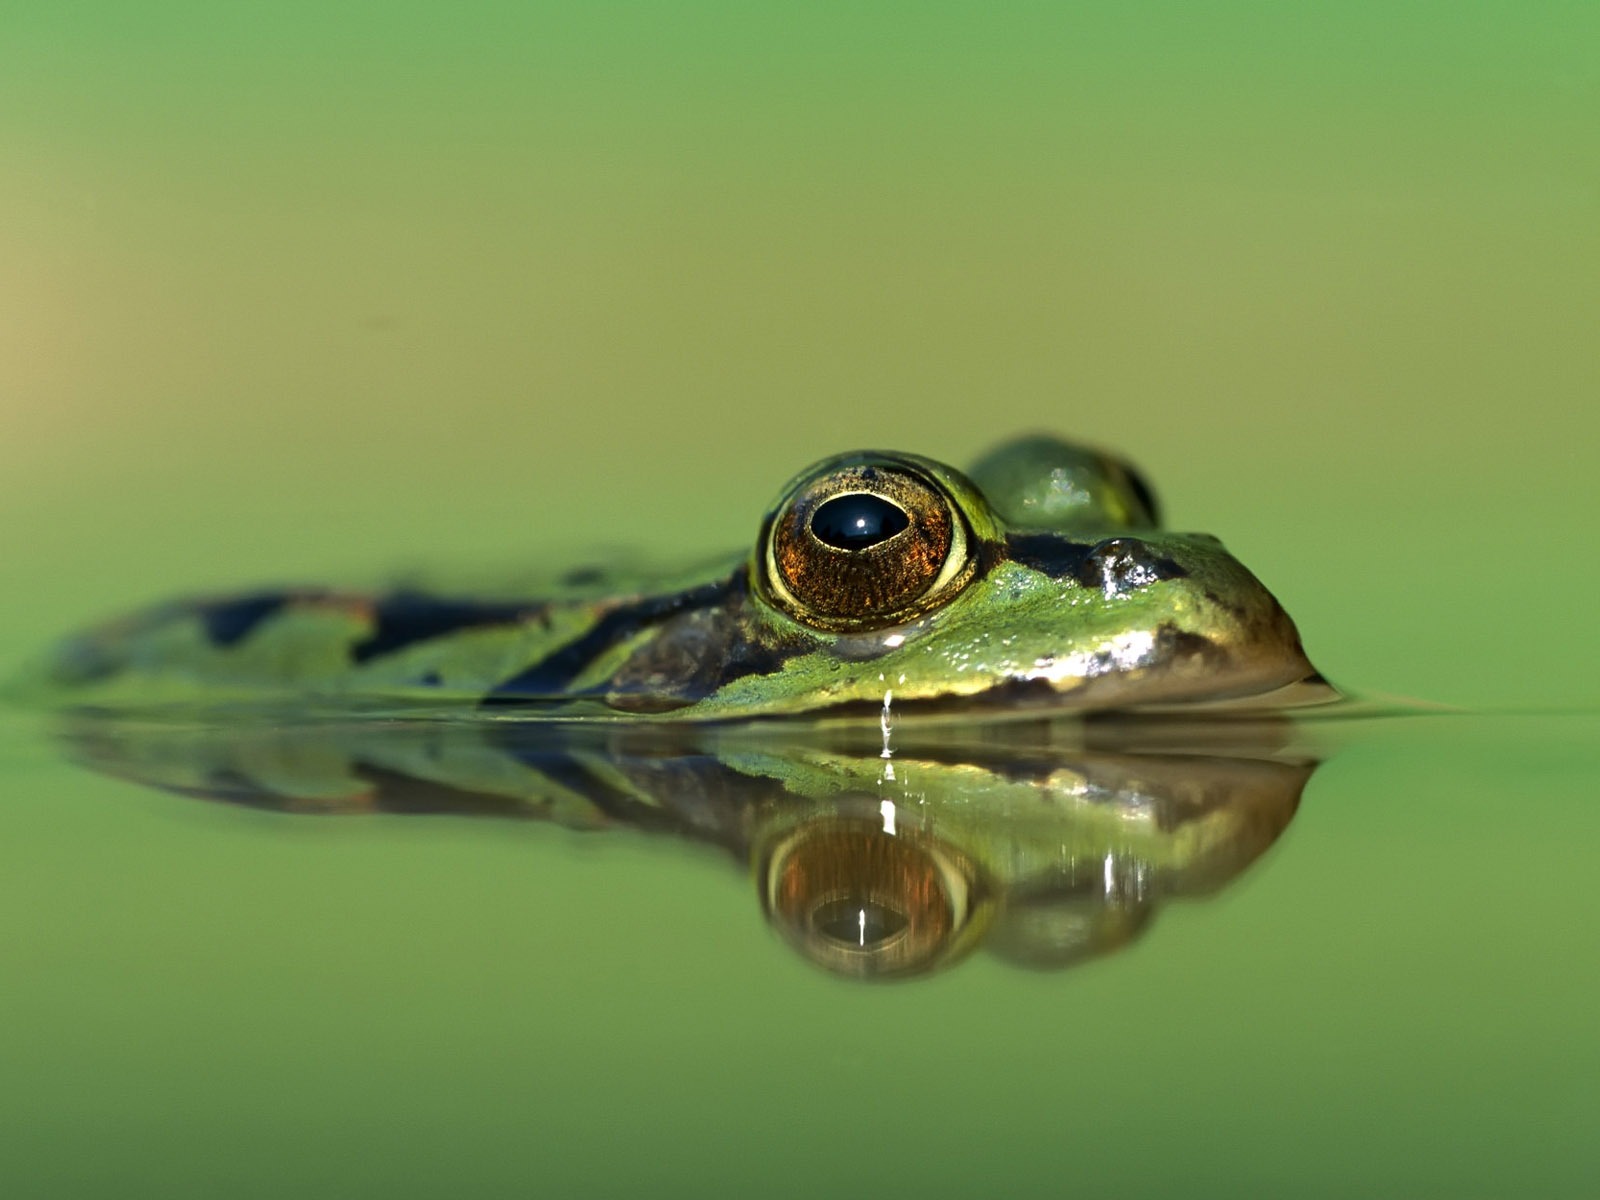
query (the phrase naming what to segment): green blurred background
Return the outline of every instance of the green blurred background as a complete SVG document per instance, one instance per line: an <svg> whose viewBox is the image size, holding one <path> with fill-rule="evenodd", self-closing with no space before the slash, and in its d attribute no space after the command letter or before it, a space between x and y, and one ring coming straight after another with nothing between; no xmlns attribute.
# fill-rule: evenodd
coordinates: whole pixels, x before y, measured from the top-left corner
<svg viewBox="0 0 1600 1200"><path fill-rule="evenodd" d="M1285 599L1319 665L1344 684L1479 707L1595 707L1595 446L1600 427L1600 7L1591 3L999 5L117 3L10 4L0 26L0 672L78 623L172 592L284 579L360 578L410 563L526 563L603 542L673 553L743 544L782 480L815 456L874 443L965 461L1010 432L1043 427L1116 446L1147 468L1177 525L1216 532ZM1215 903L1173 907L1130 953L1054 978L980 961L900 989L849 989L802 966L759 923L753 886L723 864L634 837L473 823L297 821L210 807L61 768L42 746L0 736L0 1189L11 1195L720 1194L1593 1195L1596 775L1594 724L1461 722L1354 744L1319 772L1283 845Z"/></svg>
<svg viewBox="0 0 1600 1200"><path fill-rule="evenodd" d="M31 649L67 625L174 589L368 574L400 561L523 561L598 541L673 550L741 544L780 482L806 461L844 448L886 444L965 462L1002 435L1041 426L1117 446L1147 468L1177 524L1218 533L1282 595L1326 671L1354 687L1477 705L1593 702L1594 448L1600 425L1600 9L1591 4L1019 5L69 3L7 7L0 34L0 651Z"/></svg>

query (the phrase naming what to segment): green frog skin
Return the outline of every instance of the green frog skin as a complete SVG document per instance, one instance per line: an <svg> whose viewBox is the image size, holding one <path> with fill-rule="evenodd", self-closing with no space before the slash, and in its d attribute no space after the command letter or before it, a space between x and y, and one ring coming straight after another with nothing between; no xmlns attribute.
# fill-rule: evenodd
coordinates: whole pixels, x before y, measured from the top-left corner
<svg viewBox="0 0 1600 1200"><path fill-rule="evenodd" d="M1088 711L1259 699L1268 703L1298 688L1332 695L1307 659L1292 621L1267 589L1212 536L1162 531L1150 489L1115 457L1049 437L1029 437L1000 446L965 474L928 458L897 452L851 452L816 463L791 480L761 521L752 548L687 577L631 578L615 571L577 570L519 595L450 594L411 588L375 593L296 587L169 603L70 638L35 675L26 693L54 706L125 711L250 707L371 714L402 711L515 718L707 721L871 711Z"/></svg>

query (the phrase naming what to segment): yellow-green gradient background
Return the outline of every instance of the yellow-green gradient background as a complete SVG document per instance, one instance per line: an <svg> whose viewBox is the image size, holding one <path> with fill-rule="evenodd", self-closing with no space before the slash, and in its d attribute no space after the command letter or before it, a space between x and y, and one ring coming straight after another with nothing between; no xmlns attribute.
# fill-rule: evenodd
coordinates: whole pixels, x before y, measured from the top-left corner
<svg viewBox="0 0 1600 1200"><path fill-rule="evenodd" d="M1119 447L1146 468L1177 525L1216 532L1285 599L1320 666L1346 686L1487 708L1594 708L1600 293L1600 4L514 4L53 2L0 10L0 673L73 625L173 592L282 580L368 578L393 564L508 562L604 543L673 553L743 544L781 481L821 454L877 443L965 461L1010 432L1044 427ZM880 990L844 987L796 962L759 923L754 886L725 863L638 836L447 821L323 821L243 813L68 770L10 725L0 726L0 1191L9 1196L996 1195L1592 1196L1595 1172L1597 747L1592 720L1459 721L1406 723L1350 745L1319 772L1285 841L1224 897L1169 909L1129 952L1062 976L1032 976L979 958L938 979Z"/></svg>
<svg viewBox="0 0 1600 1200"><path fill-rule="evenodd" d="M1591 4L1088 5L69 3L7 8L0 34L0 649L32 647L73 622L178 588L358 573L431 558L524 560L553 545L729 546L748 539L760 509L794 468L841 448L887 444L966 462L994 438L1037 426L1110 443L1145 465L1177 524L1217 532L1285 598L1324 669L1348 685L1474 705L1592 702L1596 401L1600 385L1600 10Z"/></svg>

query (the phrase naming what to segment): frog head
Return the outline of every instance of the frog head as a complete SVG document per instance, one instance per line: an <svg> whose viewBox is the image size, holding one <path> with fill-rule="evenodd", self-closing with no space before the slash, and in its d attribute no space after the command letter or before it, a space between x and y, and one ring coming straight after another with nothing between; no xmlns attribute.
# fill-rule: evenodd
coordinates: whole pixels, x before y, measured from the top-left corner
<svg viewBox="0 0 1600 1200"><path fill-rule="evenodd" d="M757 652L727 657L735 671L683 713L699 717L766 715L871 704L916 709L1105 709L1255 698L1299 683L1321 685L1288 615L1266 588L1211 535L1160 531L1153 494L1131 467L1110 456L1049 438L1032 437L1000 447L966 474L931 459L902 452L857 452L824 459L796 475L767 512L745 569L740 641Z"/></svg>

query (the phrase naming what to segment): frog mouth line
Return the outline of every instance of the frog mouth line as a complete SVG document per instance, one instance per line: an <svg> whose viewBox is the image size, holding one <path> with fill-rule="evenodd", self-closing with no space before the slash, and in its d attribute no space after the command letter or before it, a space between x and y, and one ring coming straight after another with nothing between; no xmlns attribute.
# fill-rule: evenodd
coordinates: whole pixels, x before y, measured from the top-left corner
<svg viewBox="0 0 1600 1200"><path fill-rule="evenodd" d="M1046 679L1015 678L999 682L980 692L890 699L889 708L893 721L979 717L986 722L1014 717L1025 720L1062 716L1089 717L1120 714L1159 714L1266 713L1331 704L1347 697L1314 668L1304 675L1269 679L1258 685L1220 692L1211 686L1190 696L1179 694L1143 699L1091 698L1094 680L1071 690L1059 690ZM881 702L848 699L797 717L800 721L881 717L885 707ZM750 721L775 720L780 718L755 716Z"/></svg>

